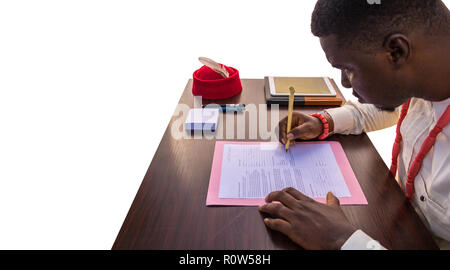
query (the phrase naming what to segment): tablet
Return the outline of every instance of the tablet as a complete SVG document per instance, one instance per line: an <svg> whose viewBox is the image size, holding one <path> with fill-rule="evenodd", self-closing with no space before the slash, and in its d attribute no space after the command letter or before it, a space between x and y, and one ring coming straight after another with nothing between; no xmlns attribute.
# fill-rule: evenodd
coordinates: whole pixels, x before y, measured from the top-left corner
<svg viewBox="0 0 450 270"><path fill-rule="evenodd" d="M336 93L328 77L282 77L268 76L270 92L271 96L289 96L289 87L294 87L295 91L295 96L336 96Z"/></svg>

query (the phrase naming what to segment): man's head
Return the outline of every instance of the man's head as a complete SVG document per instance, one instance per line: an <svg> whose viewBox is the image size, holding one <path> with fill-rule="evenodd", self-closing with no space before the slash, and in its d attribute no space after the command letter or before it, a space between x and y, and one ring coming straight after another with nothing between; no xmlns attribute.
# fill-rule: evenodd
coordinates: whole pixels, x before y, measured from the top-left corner
<svg viewBox="0 0 450 270"><path fill-rule="evenodd" d="M366 0L318 0L312 16L311 29L313 34L320 37L321 44L330 63L342 71L342 83L344 87L353 87L353 93L363 102L371 103L382 109L392 110L413 96L422 97L427 85L422 77L432 72L434 68L431 57L435 53L433 41L450 38L450 20L449 11L440 0L381 0L381 4L371 4Z"/></svg>

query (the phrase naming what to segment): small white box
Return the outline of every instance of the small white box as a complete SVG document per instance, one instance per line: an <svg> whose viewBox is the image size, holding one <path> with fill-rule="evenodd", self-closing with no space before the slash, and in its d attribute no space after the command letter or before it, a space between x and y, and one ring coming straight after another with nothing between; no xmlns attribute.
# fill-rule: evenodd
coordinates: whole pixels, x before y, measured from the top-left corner
<svg viewBox="0 0 450 270"><path fill-rule="evenodd" d="M200 130L215 131L217 127L219 116L219 108L195 108L189 110L187 118L186 117L185 128L187 130Z"/></svg>

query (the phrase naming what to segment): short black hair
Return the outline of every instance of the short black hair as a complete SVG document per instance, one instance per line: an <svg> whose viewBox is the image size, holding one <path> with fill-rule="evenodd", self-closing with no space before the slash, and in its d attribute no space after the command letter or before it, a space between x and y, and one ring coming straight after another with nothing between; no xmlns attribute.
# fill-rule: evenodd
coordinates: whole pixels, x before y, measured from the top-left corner
<svg viewBox="0 0 450 270"><path fill-rule="evenodd" d="M324 37L333 34L337 36L339 46L343 46L361 49L365 48L369 50L376 48L381 48L386 37L392 33L400 33L407 34L417 29L426 29L427 34L441 34L450 32L449 11L445 5L439 0L381 0L377 1L369 0L318 0L312 15L311 24L311 30L314 35L320 37Z"/></svg>

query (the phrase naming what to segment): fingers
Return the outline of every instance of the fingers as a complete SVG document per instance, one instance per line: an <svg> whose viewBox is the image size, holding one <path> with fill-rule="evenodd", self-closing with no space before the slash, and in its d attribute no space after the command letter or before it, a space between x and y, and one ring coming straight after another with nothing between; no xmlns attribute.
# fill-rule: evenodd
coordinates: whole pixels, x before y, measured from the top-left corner
<svg viewBox="0 0 450 270"><path fill-rule="evenodd" d="M314 117L302 114L296 114L295 120L294 118L292 128L287 135L283 138L286 140L293 140L297 139L306 140L313 139L319 136L323 131L322 122L318 119ZM283 119L279 126L284 129L280 133L283 137L286 130L286 123Z"/></svg>
<svg viewBox="0 0 450 270"><path fill-rule="evenodd" d="M269 204L262 205L258 207L259 211L262 212L266 213L272 216L280 217L288 220L292 213L290 209L283 205L279 203L267 203Z"/></svg>
<svg viewBox="0 0 450 270"><path fill-rule="evenodd" d="M289 194L293 197L298 200L310 201L314 201L313 199L305 195L299 191L294 188L290 187L285 189L285 192Z"/></svg>
<svg viewBox="0 0 450 270"><path fill-rule="evenodd" d="M332 192L328 192L326 197L327 205L332 206L340 206L340 204L339 199L335 196L334 195Z"/></svg>
<svg viewBox="0 0 450 270"><path fill-rule="evenodd" d="M286 130L287 116L280 121L278 126L279 130L279 141L284 144L286 144L287 138Z"/></svg>
<svg viewBox="0 0 450 270"><path fill-rule="evenodd" d="M292 140L299 139L302 134L302 126L300 126L302 125L298 126L290 130L290 131L287 135L287 139Z"/></svg>
<svg viewBox="0 0 450 270"><path fill-rule="evenodd" d="M304 122L302 117L298 115L296 115L292 121L292 126L289 132L287 132L287 121L286 124L286 139L289 140L294 141L299 138L302 132L302 126Z"/></svg>
<svg viewBox="0 0 450 270"><path fill-rule="evenodd" d="M288 236L291 230L291 225L287 221L280 219L276 219L266 218L265 217L264 222L266 225L268 227L273 230L278 231Z"/></svg>
<svg viewBox="0 0 450 270"><path fill-rule="evenodd" d="M288 139L289 134L287 133L287 129L288 117L284 117L279 123L278 127L279 129L279 141L284 144L289 140L291 140L291 144L295 142L293 140L296 138L289 137ZM297 126L298 126L304 122L304 117L302 113L293 112L292 117L292 123L291 130Z"/></svg>
<svg viewBox="0 0 450 270"><path fill-rule="evenodd" d="M317 132L312 130L312 127L310 123L304 123L294 128L288 133L287 138L307 140L312 139L320 135L320 132L317 136Z"/></svg>
<svg viewBox="0 0 450 270"><path fill-rule="evenodd" d="M291 194L286 191L294 188L286 188L280 191L275 191L268 194L265 199L267 203L268 202L277 201L290 208L294 208L297 203L297 200Z"/></svg>

